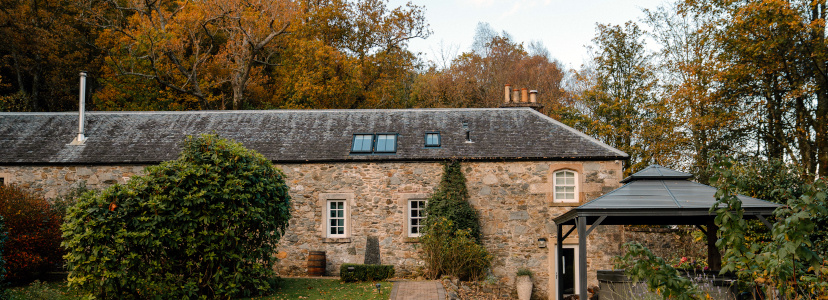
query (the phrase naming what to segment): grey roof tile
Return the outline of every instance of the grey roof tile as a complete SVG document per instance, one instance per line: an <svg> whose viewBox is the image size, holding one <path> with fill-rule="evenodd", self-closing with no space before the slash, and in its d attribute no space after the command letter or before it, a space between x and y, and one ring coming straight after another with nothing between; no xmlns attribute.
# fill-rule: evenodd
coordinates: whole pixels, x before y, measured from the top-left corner
<svg viewBox="0 0 828 300"><path fill-rule="evenodd" d="M155 163L176 158L180 150L178 144L188 135L212 133L235 140L277 162L421 160L468 159L513 159L572 160L627 159L627 154L604 144L531 109L523 108L492 109L413 109L391 110L293 110L237 111L139 112L87 112L86 143L82 146L68 145L76 135L78 118L76 113L0 113L0 165L66 163L71 164ZM354 155L350 153L353 133L399 133L398 150L395 154ZM440 148L424 148L424 133L437 130L443 136ZM466 142L464 122L468 124L471 142Z"/></svg>

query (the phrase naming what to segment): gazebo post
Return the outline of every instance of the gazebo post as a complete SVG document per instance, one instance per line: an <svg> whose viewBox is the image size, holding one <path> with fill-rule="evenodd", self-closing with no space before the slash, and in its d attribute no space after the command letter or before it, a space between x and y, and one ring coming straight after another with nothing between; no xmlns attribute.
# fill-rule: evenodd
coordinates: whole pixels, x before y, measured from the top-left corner
<svg viewBox="0 0 828 300"><path fill-rule="evenodd" d="M557 229L556 259L556 273L555 273L557 285L556 290L556 300L561 300L563 297L563 279L562 272L563 268L562 264L563 238L562 233L563 225L556 223Z"/></svg>
<svg viewBox="0 0 828 300"><path fill-rule="evenodd" d="M578 292L580 299L587 299L587 265L586 244L587 238L586 217L577 217L576 219L579 242L578 261L578 274L579 278L578 287Z"/></svg>
<svg viewBox="0 0 828 300"><path fill-rule="evenodd" d="M713 219L709 219L707 223L706 230L708 249L708 266L711 271L720 271L722 263L721 258L721 254L716 246L718 228L715 223Z"/></svg>

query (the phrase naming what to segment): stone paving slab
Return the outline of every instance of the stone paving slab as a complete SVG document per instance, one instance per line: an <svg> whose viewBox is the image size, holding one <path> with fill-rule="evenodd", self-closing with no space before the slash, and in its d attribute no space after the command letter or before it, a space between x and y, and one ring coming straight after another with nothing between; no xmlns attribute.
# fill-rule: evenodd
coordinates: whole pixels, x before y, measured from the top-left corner
<svg viewBox="0 0 828 300"><path fill-rule="evenodd" d="M433 280L431 281L395 281L393 287L390 297L390 300L446 300L446 292L441 282L437 280Z"/></svg>

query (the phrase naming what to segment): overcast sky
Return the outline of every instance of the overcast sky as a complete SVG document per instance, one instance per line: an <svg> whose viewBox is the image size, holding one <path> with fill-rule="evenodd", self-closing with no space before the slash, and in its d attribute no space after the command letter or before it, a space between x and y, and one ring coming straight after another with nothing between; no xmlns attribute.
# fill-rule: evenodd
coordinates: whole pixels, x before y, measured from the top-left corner
<svg viewBox="0 0 828 300"><path fill-rule="evenodd" d="M642 8L655 9L662 0L518 0L411 0L412 3L425 7L425 15L433 34L427 39L418 39L410 42L410 49L415 52L423 52L422 58L434 61L441 49L457 49L457 54L469 51L477 24L481 22L488 22L494 30L500 32L505 30L518 42L523 42L526 47L531 40L540 40L549 50L551 55L569 68L578 68L587 57L586 45L590 44L595 34L595 23L622 24L630 19L636 21L643 16ZM396 7L409 2L404 0L390 0L389 7Z"/></svg>

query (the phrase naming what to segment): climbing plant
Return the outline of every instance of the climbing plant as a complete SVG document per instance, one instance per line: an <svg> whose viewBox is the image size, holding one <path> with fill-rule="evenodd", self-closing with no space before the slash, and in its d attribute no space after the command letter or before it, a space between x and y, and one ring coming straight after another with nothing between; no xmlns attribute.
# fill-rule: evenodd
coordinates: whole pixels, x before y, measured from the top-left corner
<svg viewBox="0 0 828 300"><path fill-rule="evenodd" d="M448 230L453 233L459 230L464 229L469 231L469 236L479 242L481 231L477 213L471 206L468 201L469 195L466 185L466 180L461 168L461 164L458 161L454 160L444 164L442 179L436 192L429 198L426 209L426 233L429 226L434 226L435 222L439 222L441 217L451 221L451 228Z"/></svg>

